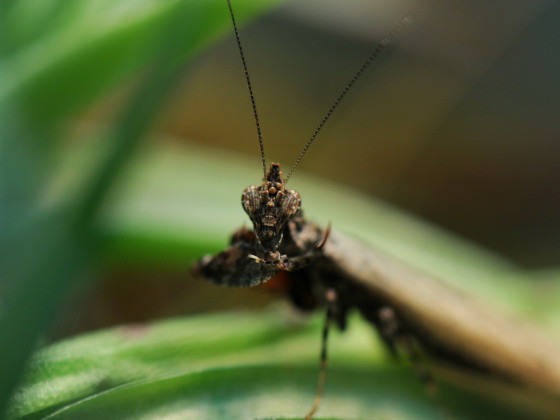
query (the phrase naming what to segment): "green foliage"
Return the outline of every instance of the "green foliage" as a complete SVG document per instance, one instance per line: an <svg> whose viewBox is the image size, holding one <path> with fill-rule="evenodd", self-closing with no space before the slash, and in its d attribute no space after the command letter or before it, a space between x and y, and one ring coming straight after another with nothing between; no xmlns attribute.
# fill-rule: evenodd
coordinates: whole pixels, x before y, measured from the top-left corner
<svg viewBox="0 0 560 420"><path fill-rule="evenodd" d="M172 417L198 419L202 418L241 419L283 416L301 417L313 401L318 371L317 352L321 321L316 316L312 322L287 324L285 311L277 308L256 315L236 313L169 320L151 324L125 326L89 334L55 344L42 350L34 357L24 385L16 395L11 418L85 418L127 419ZM355 317L347 333L335 333L331 341L331 368L328 374L327 390L321 411L337 418L435 418L440 408L425 393L410 368L387 365L379 343L374 342L370 327ZM450 408L468 418L517 418L515 414L504 408L489 405L480 398L467 393L444 389Z"/></svg>
<svg viewBox="0 0 560 420"><path fill-rule="evenodd" d="M130 172L117 183L125 163L135 154L138 144L156 116L182 65L229 28L230 23L223 0L130 0L117 2L105 0L2 1L0 8L0 264L2 271L0 298L0 415L19 384L10 406L11 418L101 418L152 418L162 416L185 418L246 418L275 415L301 415L312 401L315 388L319 321L293 326L275 312L252 316L236 314L167 321L147 326L123 327L86 335L39 350L21 380L27 362L63 296L74 283L85 280L102 259L161 265L186 264L204 252L217 251L225 244L226 234L245 219L237 205L242 187L260 176L258 164L247 170L245 161L186 146L180 150L163 142L136 158ZM511 306L534 314L537 307L552 307L558 286L558 272L549 273L547 306L535 303L540 291L521 282L528 275L500 260L370 199L303 176L300 187L308 214L321 216L320 222L334 221L336 228L356 233L410 263L427 267L440 276L466 282L484 296L494 296L497 287L510 298ZM383 355L370 339L370 327L355 320L343 340L332 339L333 366L323 412L341 417L388 418L405 417L432 418L437 407L426 399L411 370L386 366ZM89 134L94 141L67 148L63 129L75 115L126 81L133 79L134 89L113 126ZM511 418L502 411L493 412L472 396L456 393L454 410L481 419L482 413ZM236 14L240 23L273 5L277 0L235 0ZM538 319L553 322L555 311L541 311ZM110 193L119 188L118 199Z"/></svg>
<svg viewBox="0 0 560 420"><path fill-rule="evenodd" d="M40 334L48 325L58 302L74 280L88 272L97 260L97 243L91 227L112 184L160 106L178 71L185 61L225 30L230 21L221 1L140 1L111 2L100 0L67 2L54 0L39 3L33 2L3 2L0 20L0 195L3 208L0 230L0 264L3 268L2 309L0 316L0 372L0 413L5 405ZM77 195L55 203L46 201L53 170L51 159L62 126L79 110L104 94L111 86L141 72L144 78L107 139L109 152L96 163L93 174ZM243 20L275 2L240 1L239 16Z"/></svg>

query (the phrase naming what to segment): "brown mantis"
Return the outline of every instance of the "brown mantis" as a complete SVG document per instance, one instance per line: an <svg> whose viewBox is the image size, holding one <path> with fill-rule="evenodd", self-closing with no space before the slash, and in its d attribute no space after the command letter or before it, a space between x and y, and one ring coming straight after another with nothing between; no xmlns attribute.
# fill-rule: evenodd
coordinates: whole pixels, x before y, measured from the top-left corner
<svg viewBox="0 0 560 420"><path fill-rule="evenodd" d="M247 187L242 195L242 206L252 221L254 230L242 228L233 235L230 248L213 257L204 257L195 268L196 272L214 283L230 286L254 286L267 281L282 270L289 273L289 295L296 306L325 306L327 310L321 355L321 369L317 397L306 418L312 418L319 405L325 380L327 334L332 321L344 328L348 311L356 309L377 328L382 338L391 350L400 350L410 357L423 380L429 386L433 384L432 376L419 359L417 344L433 355L466 368L490 373L529 395L535 395L536 401L546 400L546 407L541 414L545 416L560 412L560 363L558 359L560 348L525 325L503 317L425 274L417 271L382 253L365 246L330 229L317 226L305 220L301 208L301 198L297 192L286 188L286 183L326 122L348 91L379 54L411 20L409 14L400 20L393 30L375 49L344 88L303 149L287 176L283 177L279 164L273 162L267 170L258 115L246 62L232 8L228 0L228 4L248 86L260 144L264 176L262 185Z"/></svg>

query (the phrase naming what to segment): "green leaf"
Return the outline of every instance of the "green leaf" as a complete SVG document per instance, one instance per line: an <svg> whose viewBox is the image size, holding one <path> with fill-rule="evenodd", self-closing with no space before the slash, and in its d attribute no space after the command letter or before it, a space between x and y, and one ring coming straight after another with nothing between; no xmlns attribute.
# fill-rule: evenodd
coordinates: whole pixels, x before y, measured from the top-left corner
<svg viewBox="0 0 560 420"><path fill-rule="evenodd" d="M91 418L126 419L173 417L188 419L212 418L229 419L300 417L307 411L313 401L317 383L320 319L316 317L309 323L288 323L285 310L274 309L256 314L237 313L210 315L164 321L150 324L124 326L81 336L52 345L39 352L34 359L25 383L16 396L10 418L34 418L48 415L52 418ZM325 396L319 413L338 418L434 418L442 407L428 397L411 369L388 364L380 343L374 340L369 325L357 318L352 318L348 332L332 334L330 350L331 356ZM506 408L501 408L467 392L444 387L446 409L468 418L520 418Z"/></svg>
<svg viewBox="0 0 560 420"><path fill-rule="evenodd" d="M145 70L161 53L162 39L175 53L173 59L179 63L201 50L231 26L225 3L220 0L191 0L187 2L179 0L126 0L117 2L105 0L77 0L70 3L57 0L45 0L38 9L35 1L16 2L3 19L8 25L4 28L5 38L5 55L0 67L0 102L10 102L17 98L33 120L49 125L71 115L132 75ZM246 0L236 2L236 13L241 23L280 0L258 1ZM173 37L168 38L168 29L175 19L183 20Z"/></svg>
<svg viewBox="0 0 560 420"><path fill-rule="evenodd" d="M97 261L97 241L92 235L92 225L112 185L158 111L184 60L199 51L222 32L229 23L227 8L219 1L179 1L109 2L101 0L77 1L67 8L65 2L49 0L37 9L32 2L4 3L0 27L0 189L3 214L0 229L0 261L6 280L1 289L0 340L3 344L0 354L0 413L18 381L24 365L40 334L47 328L59 302L77 278L84 279ZM106 139L110 144L108 153L93 164L90 176L76 195L45 204L45 193L50 187L49 154L45 153L44 145L61 134L57 128L81 107L100 97L106 89L140 70L145 74L128 106ZM245 1L240 8L240 17L245 18L269 6L275 2Z"/></svg>

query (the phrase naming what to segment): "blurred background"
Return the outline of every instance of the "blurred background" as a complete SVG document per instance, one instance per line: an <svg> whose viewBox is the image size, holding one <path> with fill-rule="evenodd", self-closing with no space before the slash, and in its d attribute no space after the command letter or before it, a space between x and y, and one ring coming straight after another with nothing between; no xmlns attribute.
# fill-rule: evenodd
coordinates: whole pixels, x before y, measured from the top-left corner
<svg viewBox="0 0 560 420"><path fill-rule="evenodd" d="M205 254L221 251L234 231L249 222L238 201L245 186L261 183L262 173L256 133L247 88L224 0L186 1L114 0L22 0L0 2L0 342L4 344L0 353L0 411L14 389L35 346L103 327L217 310L265 307L281 296L263 286L249 290L216 287L190 275L191 264ZM322 0L234 0L260 117L268 162L279 161L286 172L340 92L372 50L407 12L415 19L365 73L332 116L290 180L290 187L300 192L308 219L347 233L410 264L551 327L560 323L552 308L557 307L560 254L560 119L560 2L543 0L453 1Z"/></svg>
<svg viewBox="0 0 560 420"><path fill-rule="evenodd" d="M556 1L476 2L423 2L415 8L415 24L404 32L361 79L329 121L290 182L298 190L298 175L305 173L379 198L440 226L523 267L537 270L558 265L560 244L560 144L560 81L559 30L560 6ZM290 166L330 105L374 46L412 6L412 2L356 1L302 1L286 3L242 28L242 36L262 124L267 159ZM184 70L154 131L179 143L197 144L223 154L247 155L254 175L241 182L234 195L247 185L260 183L260 161L252 112L234 38L230 30L205 50ZM226 290L188 280L188 269L140 269L116 263L102 277L90 297L79 326L92 327L153 316L268 302L267 295L252 291ZM74 120L79 126L109 122L134 83L132 79ZM239 223L224 229L224 238L245 221L236 197L232 202L215 202L236 212ZM201 181L193 178L181 180L187 184ZM321 216L306 212L313 221Z"/></svg>
<svg viewBox="0 0 560 420"><path fill-rule="evenodd" d="M559 10L556 2L422 2L415 17L417 21L368 72L332 117L299 169L358 189L408 210L510 258L525 266L536 267L560 263L560 195L557 190L560 183L560 86L557 24ZM335 2L292 2L245 28L243 37L261 115L268 159L290 166L326 111L369 52L411 6L411 2ZM194 138L217 147L253 155L258 168L258 148L244 80L233 38L229 36L204 53L186 76L159 128L175 136Z"/></svg>
<svg viewBox="0 0 560 420"><path fill-rule="evenodd" d="M41 320L33 331L48 329L47 341L106 326L210 310L263 306L275 298L268 291L218 288L190 277L190 266L199 256L222 249L233 231L248 221L238 202L244 186L260 183L262 175L257 139L246 85L224 2L138 2L76 1L72 5L52 0L40 6L6 1L3 28L1 80L3 231L2 256L7 280L0 287L3 302L11 302L16 315ZM554 270L560 264L560 119L560 2L539 0L422 2L373 0L318 0L253 2L234 1L260 116L268 162L279 161L287 171L327 110L369 53L403 15L412 9L415 22L383 53L345 98L291 179L290 187L301 191L308 218L352 231L333 209L374 229L381 229L406 248L408 222L386 226L373 213L364 219L356 216L365 209L346 204L350 194L395 214L404 211L468 242L467 247L530 274L526 281L539 281L540 273ZM51 288L49 278L65 281ZM419 239L410 247L423 247Z"/></svg>

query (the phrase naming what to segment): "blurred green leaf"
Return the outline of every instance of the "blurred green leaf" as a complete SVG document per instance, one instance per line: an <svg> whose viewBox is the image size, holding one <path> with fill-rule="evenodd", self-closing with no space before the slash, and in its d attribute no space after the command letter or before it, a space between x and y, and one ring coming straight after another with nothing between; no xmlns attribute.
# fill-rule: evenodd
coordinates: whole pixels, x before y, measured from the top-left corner
<svg viewBox="0 0 560 420"><path fill-rule="evenodd" d="M11 414L13 418L36 418L51 414L50 418L106 418L110 419L175 417L187 419L213 418L240 419L285 416L295 418L305 413L314 398L318 369L317 357L321 325L317 316L311 323L287 325L286 312L275 309L257 314L239 314L207 315L143 325L130 325L85 335L55 344L39 352L34 359L25 384L16 396ZM331 340L331 368L328 374L326 396L320 412L340 418L435 418L440 408L425 393L411 369L386 365L385 354L373 339L369 325L353 317L348 333L335 333ZM461 418L521 418L507 409L490 404L471 394L445 388L446 399L454 413L461 413Z"/></svg>
<svg viewBox="0 0 560 420"><path fill-rule="evenodd" d="M39 8L34 1L15 2L4 17L5 53L0 68L0 102L10 102L16 97L33 120L50 125L72 115L126 78L145 70L161 53L162 37L175 54L172 59L178 63L202 49L230 26L229 16L222 0L169 0L165 1L145 0L128 0L116 2L105 0L77 0L70 3L58 0L44 0ZM257 1L247 0L236 2L236 13L241 23L280 0ZM168 37L168 25L176 18L183 19L173 37Z"/></svg>
<svg viewBox="0 0 560 420"><path fill-rule="evenodd" d="M219 1L153 1L137 2L77 1L67 8L65 2L53 1L36 8L32 2L4 3L0 29L1 48L0 73L0 123L0 160L0 186L2 218L0 246L0 264L5 270L6 281L1 290L0 340L3 344L0 354L0 413L18 381L25 362L42 331L47 327L58 303L76 278L90 270L97 258L97 246L91 227L109 190L158 110L185 58L200 50L229 25L227 10ZM96 162L91 176L76 195L45 206L44 192L50 188L49 158L41 144L60 135L56 128L82 106L101 96L107 88L140 69L145 73L136 93L106 140L110 142L108 153ZM240 17L245 19L275 2L240 1Z"/></svg>

